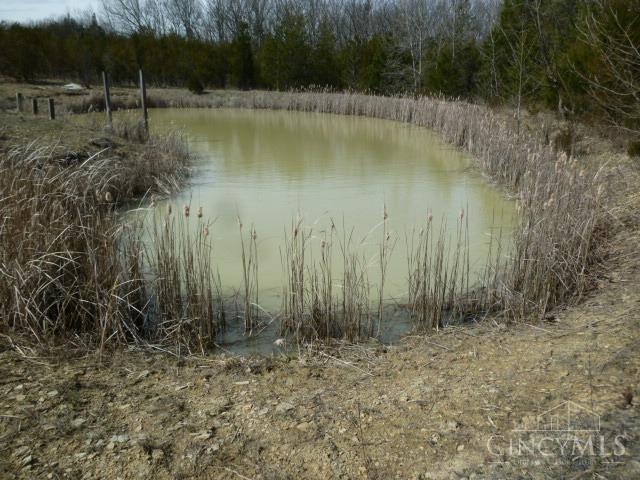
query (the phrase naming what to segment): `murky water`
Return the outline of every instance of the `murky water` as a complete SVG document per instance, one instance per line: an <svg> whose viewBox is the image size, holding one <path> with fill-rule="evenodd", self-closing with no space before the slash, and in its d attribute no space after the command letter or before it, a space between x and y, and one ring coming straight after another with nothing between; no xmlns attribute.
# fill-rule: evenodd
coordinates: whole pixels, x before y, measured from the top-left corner
<svg viewBox="0 0 640 480"><path fill-rule="evenodd" d="M173 128L181 129L188 135L189 145L199 158L192 185L177 197L166 200L181 210L183 204L191 204L192 212L202 206L205 217L213 219L214 257L225 289L238 289L242 283L238 217L246 227L254 225L258 236L260 301L265 308L272 311L279 309L283 279L281 253L284 243L284 233L298 217L316 233L311 242L319 245L322 233L333 221L340 228L353 229L355 242L369 259L370 277L373 286L379 276L378 250L382 237L381 223L385 204L388 214L388 229L396 243L389 266L385 296L401 302L407 290L407 272L405 235L423 224L429 211L438 225L441 219L454 226L460 211L464 208L469 224L472 269L486 259L490 232L500 227L510 229L514 218L514 204L470 167L470 158L442 141L430 131L410 125L376 119L307 113L236 110L166 109L151 111L151 128L157 132Z"/></svg>

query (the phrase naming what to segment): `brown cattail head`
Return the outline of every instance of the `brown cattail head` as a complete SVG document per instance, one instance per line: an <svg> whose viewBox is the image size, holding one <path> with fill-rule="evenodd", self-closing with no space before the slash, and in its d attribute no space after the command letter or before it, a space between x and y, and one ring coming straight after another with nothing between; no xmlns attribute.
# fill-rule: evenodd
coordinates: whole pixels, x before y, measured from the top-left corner
<svg viewBox="0 0 640 480"><path fill-rule="evenodd" d="M199 207L197 212L197 216L198 218L202 218L203 214L203 208L201 207Z"/></svg>
<svg viewBox="0 0 640 480"><path fill-rule="evenodd" d="M172 208L171 204L168 204L167 209L167 215L171 215L172 213Z"/></svg>
<svg viewBox="0 0 640 480"><path fill-rule="evenodd" d="M186 205L184 205L184 213L185 217L189 217L190 213L190 206Z"/></svg>
<svg viewBox="0 0 640 480"><path fill-rule="evenodd" d="M459 219L462 220L463 220L465 212L464 213L464 209L460 209L459 215Z"/></svg>
<svg viewBox="0 0 640 480"><path fill-rule="evenodd" d="M208 237L209 235L209 228L205 226L203 232L205 237Z"/></svg>
<svg viewBox="0 0 640 480"><path fill-rule="evenodd" d="M433 219L433 215L430 211L427 216L427 222L430 223L431 223Z"/></svg>

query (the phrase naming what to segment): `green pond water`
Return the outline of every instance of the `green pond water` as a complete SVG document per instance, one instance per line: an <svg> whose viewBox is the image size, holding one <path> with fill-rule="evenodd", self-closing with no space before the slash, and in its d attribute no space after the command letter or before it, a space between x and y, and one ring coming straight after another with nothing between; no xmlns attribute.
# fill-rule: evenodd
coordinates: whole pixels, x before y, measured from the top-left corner
<svg viewBox="0 0 640 480"><path fill-rule="evenodd" d="M322 114L275 111L188 109L162 109L150 111L150 127L155 134L175 128L184 131L197 162L191 185L180 194L161 203L172 203L175 212L181 212L184 204L190 204L192 213L202 206L205 218L212 220L213 260L219 270L223 288L232 291L242 286L241 255L238 226L238 217L246 228L253 225L257 233L259 266L260 302L266 310L275 311L280 308L283 277L281 251L284 247L285 229L290 230L293 221L302 218L306 228L312 228L311 254L316 256L324 232L334 222L342 234L343 224L353 235L353 243L366 259L373 299L380 268L378 254L382 238L383 208L388 212L387 229L395 246L389 262L385 292L389 302L405 300L407 291L406 235L424 226L428 213L432 213L436 230L442 221L454 228L462 208L469 225L471 269L479 269L486 259L490 236L502 228L506 239L515 219L515 204L472 168L471 158L441 141L437 135L423 128L385 120ZM342 275L338 258L334 271L338 277ZM189 221L195 225L197 220L193 214Z"/></svg>

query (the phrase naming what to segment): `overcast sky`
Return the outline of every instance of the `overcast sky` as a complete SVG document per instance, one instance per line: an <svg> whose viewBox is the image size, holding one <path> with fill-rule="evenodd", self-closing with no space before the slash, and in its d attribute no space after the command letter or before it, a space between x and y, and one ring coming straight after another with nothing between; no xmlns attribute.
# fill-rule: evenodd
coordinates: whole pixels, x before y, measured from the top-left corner
<svg viewBox="0 0 640 480"><path fill-rule="evenodd" d="M68 13L73 13L90 8L97 11L100 4L100 0L0 0L0 21L10 21L27 22L31 20L39 20L64 15Z"/></svg>

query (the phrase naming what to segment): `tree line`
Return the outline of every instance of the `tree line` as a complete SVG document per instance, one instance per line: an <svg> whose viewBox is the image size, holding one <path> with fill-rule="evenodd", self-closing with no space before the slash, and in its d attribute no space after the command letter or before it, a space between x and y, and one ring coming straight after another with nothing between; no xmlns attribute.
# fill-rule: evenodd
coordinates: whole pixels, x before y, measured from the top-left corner
<svg viewBox="0 0 640 480"><path fill-rule="evenodd" d="M98 82L101 70L107 70L115 83L133 83L138 68L144 68L150 83L166 86L188 86L197 92L203 88L256 88L279 89L314 88L347 89L383 94L435 94L511 105L517 110L553 109L564 115L599 116L637 134L640 122L640 2L635 0L104 0L101 11L26 25L0 23L0 73L26 81L55 77L74 79L88 85Z"/></svg>

